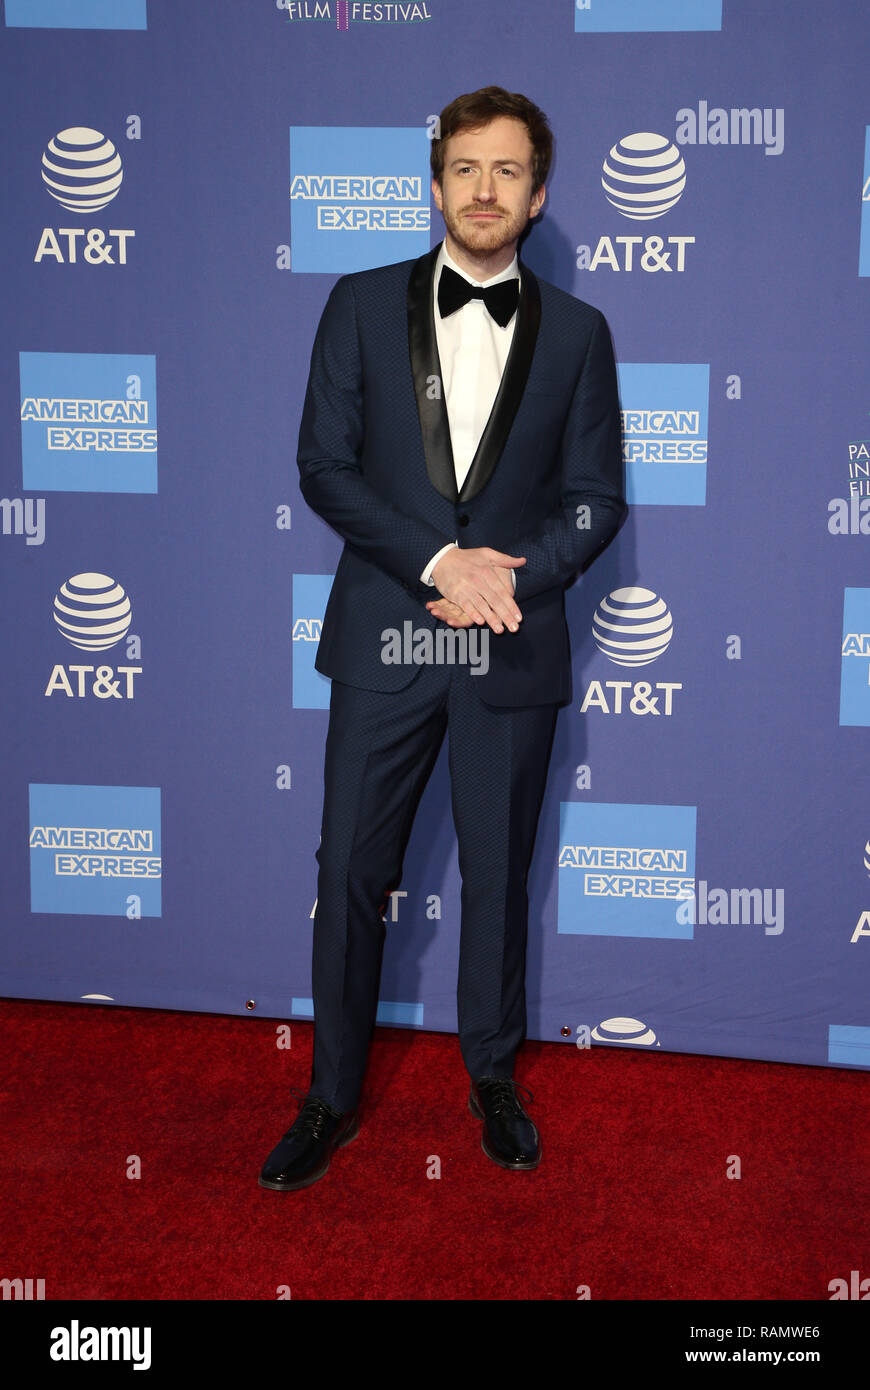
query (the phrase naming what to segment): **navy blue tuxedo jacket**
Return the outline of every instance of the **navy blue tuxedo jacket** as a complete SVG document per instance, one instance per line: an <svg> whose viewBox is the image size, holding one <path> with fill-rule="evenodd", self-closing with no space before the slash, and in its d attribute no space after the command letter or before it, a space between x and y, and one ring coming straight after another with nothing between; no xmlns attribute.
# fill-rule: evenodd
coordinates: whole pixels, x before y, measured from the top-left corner
<svg viewBox="0 0 870 1390"><path fill-rule="evenodd" d="M624 511L622 455L617 379L609 331L601 312L534 275L520 259L521 284L513 340L494 405L462 489L458 493L431 304L437 246L420 258L343 276L329 294L316 336L300 428L298 460L302 493L309 504L345 541L325 614L316 663L318 671L351 686L383 692L403 689L419 674L419 665L383 664L384 630L438 626L424 605L438 594L418 579L433 555L450 541L469 547L489 546L528 561L516 570L516 599L524 618L517 633L489 634L489 669L476 677L479 696L497 707L564 702L571 698L570 651L564 609L564 588L613 536Z"/></svg>

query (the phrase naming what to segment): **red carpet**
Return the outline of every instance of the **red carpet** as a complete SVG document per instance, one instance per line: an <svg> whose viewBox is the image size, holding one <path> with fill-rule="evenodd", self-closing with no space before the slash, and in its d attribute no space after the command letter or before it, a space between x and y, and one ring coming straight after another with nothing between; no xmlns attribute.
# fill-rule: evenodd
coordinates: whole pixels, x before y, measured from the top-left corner
<svg viewBox="0 0 870 1390"><path fill-rule="evenodd" d="M543 1135L543 1161L533 1173L506 1173L480 1150L480 1125L467 1110L468 1082L455 1037L379 1028L373 1044L359 1138L335 1155L326 1178L308 1190L280 1195L257 1187L259 1166L297 1114L289 1086L306 1091L311 1061L312 1025L293 1022L290 1051L276 1048L278 1021L8 1000L0 1005L3 1050L0 1278L45 1279L45 1300L275 1300L287 1286L293 1300L574 1300L584 1284L594 1300L828 1300L831 1279L870 1276L867 1076L863 1072L657 1053L526 1043L516 1075L535 1095L528 1109ZM726 1177L731 1155L739 1156L742 1178ZM426 1177L433 1155L440 1159L441 1179ZM141 1160L141 1177L127 1177L132 1155Z"/></svg>

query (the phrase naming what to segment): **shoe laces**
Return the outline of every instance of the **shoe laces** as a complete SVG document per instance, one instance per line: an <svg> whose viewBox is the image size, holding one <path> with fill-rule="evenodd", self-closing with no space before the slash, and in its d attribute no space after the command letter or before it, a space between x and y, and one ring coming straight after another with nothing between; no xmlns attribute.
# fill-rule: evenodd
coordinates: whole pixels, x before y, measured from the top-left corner
<svg viewBox="0 0 870 1390"><path fill-rule="evenodd" d="M478 1093L492 1109L495 1114L505 1111L517 1114L521 1113L522 1106L516 1091L523 1091L529 1102L533 1102L534 1096L527 1088L510 1078L490 1078L477 1083Z"/></svg>
<svg viewBox="0 0 870 1390"><path fill-rule="evenodd" d="M306 1096L291 1087L291 1094L300 1101L299 1112L295 1123L301 1127L310 1129L314 1138L319 1139L327 1119L335 1118L335 1114L326 1104L317 1098Z"/></svg>

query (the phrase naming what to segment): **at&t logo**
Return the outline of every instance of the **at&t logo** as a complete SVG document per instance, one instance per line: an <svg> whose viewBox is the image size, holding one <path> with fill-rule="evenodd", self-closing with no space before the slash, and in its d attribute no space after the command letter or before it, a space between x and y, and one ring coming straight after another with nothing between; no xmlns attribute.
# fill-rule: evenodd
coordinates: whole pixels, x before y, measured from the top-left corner
<svg viewBox="0 0 870 1390"><path fill-rule="evenodd" d="M73 215L72 221L84 220L105 209L118 193L123 179L121 158L112 142L100 132L89 127L69 127L50 139L42 158L42 179L47 192L65 209ZM127 264L127 241L135 236L135 230L129 229L64 226L43 228L34 259L38 263L47 257L61 264L73 264L81 260L90 265Z"/></svg>
<svg viewBox="0 0 870 1390"><path fill-rule="evenodd" d="M58 630L72 645L83 652L96 654L108 650L126 638L126 654L129 660L141 660L141 639L134 635L128 636L132 615L130 600L121 585L104 573L87 572L75 575L62 584L54 600L53 617ZM70 698L84 698L91 694L97 698L134 699L134 677L142 673L142 666L89 664L79 663L66 665L59 663L54 666L44 693L49 697L58 692Z"/></svg>
<svg viewBox="0 0 870 1390"><path fill-rule="evenodd" d="M870 939L870 911L864 910L860 914L850 939L851 944L855 944L859 940L866 938ZM870 877L870 838L865 843L863 854L863 864L866 872Z"/></svg>
<svg viewBox="0 0 870 1390"><path fill-rule="evenodd" d="M678 202L686 185L685 163L675 146L664 137L650 132L638 132L627 137L613 146L603 164L602 185L608 200L623 215L633 220L648 221L662 216Z"/></svg>
<svg viewBox="0 0 870 1390"><path fill-rule="evenodd" d="M636 1046L659 1046L655 1032L645 1023L634 1018L616 1017L604 1020L592 1030L591 1036L595 1041L609 1043L630 1044Z"/></svg>
<svg viewBox="0 0 870 1390"><path fill-rule="evenodd" d="M603 164L601 183L608 202L623 216L633 222L648 222L660 218L677 204L686 186L686 170L682 155L668 138L652 132L636 132L626 136L611 148ZM630 235L612 236L602 235L593 251L589 244L576 247L576 268L594 271L604 266L616 271L685 271L686 248L695 242L694 236Z"/></svg>
<svg viewBox="0 0 870 1390"><path fill-rule="evenodd" d="M601 600L595 612L592 629L594 639L600 651L618 666L633 668L650 665L668 650L673 633L673 620L666 602L652 591L641 587L627 587L615 590ZM594 680L588 684L580 709L581 714L596 707L606 714L671 715L673 711L673 693L683 688L682 683L621 680L602 681Z"/></svg>

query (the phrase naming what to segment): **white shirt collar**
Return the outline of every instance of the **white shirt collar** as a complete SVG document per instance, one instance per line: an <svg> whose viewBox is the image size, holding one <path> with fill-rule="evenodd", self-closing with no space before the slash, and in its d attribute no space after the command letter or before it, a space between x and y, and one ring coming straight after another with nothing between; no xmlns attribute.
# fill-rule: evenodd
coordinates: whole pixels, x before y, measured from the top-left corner
<svg viewBox="0 0 870 1390"><path fill-rule="evenodd" d="M459 275L473 285L486 287L511 278L519 278L518 259L516 253L510 265L503 271L483 282L475 280L452 259L447 251L445 238L441 244L436 264L435 286L440 276L441 267L446 264Z"/></svg>

